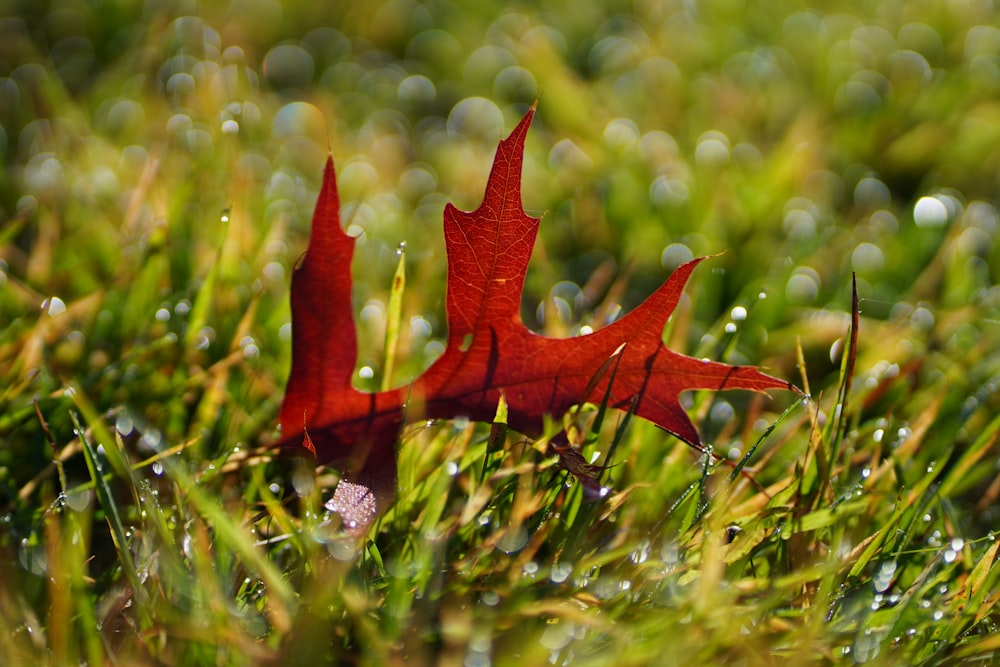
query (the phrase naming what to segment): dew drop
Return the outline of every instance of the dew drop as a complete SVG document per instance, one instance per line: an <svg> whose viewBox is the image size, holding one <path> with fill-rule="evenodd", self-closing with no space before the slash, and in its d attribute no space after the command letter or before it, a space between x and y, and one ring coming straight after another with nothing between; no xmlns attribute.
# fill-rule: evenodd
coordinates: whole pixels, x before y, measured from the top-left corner
<svg viewBox="0 0 1000 667"><path fill-rule="evenodd" d="M344 538L334 540L328 543L327 549L331 556L337 560L342 561L350 561L354 559L358 552L358 541L349 537L342 537ZM350 530L356 527L353 520L344 525Z"/></svg>
<svg viewBox="0 0 1000 667"><path fill-rule="evenodd" d="M292 485L296 493L300 497L305 496L312 492L315 484L315 477L312 473L311 469L296 469L292 474L291 479Z"/></svg>
<svg viewBox="0 0 1000 667"><path fill-rule="evenodd" d="M263 275L269 280L273 282L283 282L285 278L285 271L284 266L279 262L275 261L271 261L266 263L262 270Z"/></svg>
<svg viewBox="0 0 1000 667"><path fill-rule="evenodd" d="M639 546L639 548L631 552L630 559L634 564L641 564L646 562L650 554L650 542L643 540Z"/></svg>
<svg viewBox="0 0 1000 667"><path fill-rule="evenodd" d="M550 573L550 580L554 583L562 583L566 581L572 573L573 568L569 565L561 563L557 563L552 566Z"/></svg>
<svg viewBox="0 0 1000 667"><path fill-rule="evenodd" d="M67 308L65 303L60 297L53 296L44 300L41 305L42 311L53 317L57 316L65 312Z"/></svg>
<svg viewBox="0 0 1000 667"><path fill-rule="evenodd" d="M88 490L68 494L65 496L66 506L72 510L77 512L81 512L87 509L93 499L94 493Z"/></svg>
<svg viewBox="0 0 1000 667"><path fill-rule="evenodd" d="M918 199L914 207L913 213L914 221L918 227L925 228L939 227L945 224L948 218L948 210L946 206L939 198L930 196L925 196Z"/></svg>
<svg viewBox="0 0 1000 667"><path fill-rule="evenodd" d="M124 437L130 436L134 430L134 424L132 419L126 415L121 415L116 420L116 430Z"/></svg>
<svg viewBox="0 0 1000 667"><path fill-rule="evenodd" d="M668 566L678 563L680 559L679 552L679 547L677 543L673 541L667 541L661 546L660 555L661 560Z"/></svg>
<svg viewBox="0 0 1000 667"><path fill-rule="evenodd" d="M878 593L882 593L886 591L891 584L897 568L896 561L886 561L881 564L873 582L875 588Z"/></svg>
<svg viewBox="0 0 1000 667"><path fill-rule="evenodd" d="M496 543L496 548L508 554L516 553L526 546L529 537L527 532L522 526L515 529L507 529Z"/></svg>
<svg viewBox="0 0 1000 667"><path fill-rule="evenodd" d="M158 451L162 441L162 434L158 431L153 429L143 433L142 437L139 442L139 446L146 451L153 452Z"/></svg>

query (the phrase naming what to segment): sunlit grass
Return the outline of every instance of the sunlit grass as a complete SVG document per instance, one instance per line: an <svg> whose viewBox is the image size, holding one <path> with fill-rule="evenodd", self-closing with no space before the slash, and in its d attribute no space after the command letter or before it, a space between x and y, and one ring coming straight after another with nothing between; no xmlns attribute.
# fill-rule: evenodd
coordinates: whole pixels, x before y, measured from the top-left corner
<svg viewBox="0 0 1000 667"><path fill-rule="evenodd" d="M981 4L847 3L835 14L770 4L749 14L729 4L588 3L578 8L395 4L301 7L247 1L189 16L168 8L94 10L84 5L1 12L0 37L0 413L0 662L4 664L746 664L994 664L997 660L998 397L1000 297L997 288L1000 170L996 15ZM324 159L333 152L348 226L359 237L354 292L365 388L404 384L440 353L444 327L443 204L476 207L498 138L539 95L542 101L526 147L524 202L543 222L527 282L523 319L550 335L568 335L630 309L690 255L724 253L700 266L665 334L675 349L697 356L760 366L809 390L809 402L726 393L689 395L687 407L712 451L696 452L638 419L584 405L571 425L586 459L607 462L608 499L594 504L539 443L499 427L455 421L413 424L401 436L399 495L366 540L348 540L324 505L338 476L273 451L275 420L290 359L288 280L304 244ZM860 325L853 373L849 373L852 271L858 278ZM405 290L391 292L397 267L405 267Z"/></svg>

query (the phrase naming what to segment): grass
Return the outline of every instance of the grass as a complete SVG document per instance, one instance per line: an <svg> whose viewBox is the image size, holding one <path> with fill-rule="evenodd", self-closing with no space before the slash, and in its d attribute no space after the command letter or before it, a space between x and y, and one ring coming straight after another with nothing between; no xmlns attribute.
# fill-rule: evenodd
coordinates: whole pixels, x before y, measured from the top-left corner
<svg viewBox="0 0 1000 667"><path fill-rule="evenodd" d="M581 6L394 2L297 7L243 0L226 6L4 3L0 21L0 531L0 662L13 665L120 664L850 664L988 665L998 663L998 463L1000 114L1000 33L988 4L885 1L809 10L799 3L591 3ZM348 223L360 234L355 287L364 388L406 382L441 350L445 269L439 219L445 200L476 206L497 140L539 94L542 102L527 144L524 205L545 217L527 283L523 317L540 331L565 336L617 309L634 307L685 257L722 252L698 270L667 332L676 350L729 362L756 364L807 389L813 399L690 394L689 410L717 459L684 447L643 421L585 406L578 415L588 458L612 451L609 499L592 505L537 444L510 431L496 453L489 424L446 422L411 425L399 440L400 486L396 503L362 544L344 539L325 507L337 474L277 456L275 420L290 359L288 277L303 248L324 158L333 152ZM390 291L404 240L406 287L397 306ZM385 361L386 329L400 309L397 358ZM852 346L851 273L856 274L860 319Z"/></svg>

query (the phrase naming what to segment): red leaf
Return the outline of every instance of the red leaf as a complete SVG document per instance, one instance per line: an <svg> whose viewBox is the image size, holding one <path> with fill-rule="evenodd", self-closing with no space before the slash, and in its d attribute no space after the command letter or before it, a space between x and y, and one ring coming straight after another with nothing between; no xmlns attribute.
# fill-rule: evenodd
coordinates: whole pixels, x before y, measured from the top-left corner
<svg viewBox="0 0 1000 667"><path fill-rule="evenodd" d="M524 326L518 314L525 275L540 220L525 215L520 192L524 142L535 109L532 108L508 137L500 142L481 206L475 212L463 212L450 205L444 210L444 232L448 259L447 300L448 338L445 353L413 384L380 393L362 393L353 388L351 380L358 353L351 304L351 273L354 240L340 228L339 203L332 161L328 161L312 225L309 249L292 276L293 364L280 416L285 444L310 449L321 462L340 460L348 480L372 491L380 509L392 498L397 474L393 447L404 421L462 416L482 422L493 418L501 391L508 404L508 426L527 435L540 435L545 415L560 416L576 403L601 402L611 381L610 406L626 409L638 395L632 411L692 445L700 445L699 434L678 401L680 392L701 389L794 389L790 384L752 368L699 360L671 351L662 342L663 328L676 306L691 272L704 258L698 258L681 266L637 309L609 326L585 336L558 340L535 334ZM346 521L358 529L373 515L368 505L348 522L344 498L337 502ZM615 374L603 373L608 361L620 349Z"/></svg>

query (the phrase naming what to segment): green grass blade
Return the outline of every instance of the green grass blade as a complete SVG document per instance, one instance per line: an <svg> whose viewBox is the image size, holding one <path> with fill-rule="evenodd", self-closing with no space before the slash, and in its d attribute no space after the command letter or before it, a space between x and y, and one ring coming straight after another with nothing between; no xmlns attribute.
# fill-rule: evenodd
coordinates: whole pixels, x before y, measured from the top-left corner
<svg viewBox="0 0 1000 667"><path fill-rule="evenodd" d="M272 621L279 628L287 629L290 625L297 596L281 572L254 543L254 539L237 518L225 509L218 498L214 498L200 486L198 480L187 471L183 462L167 459L165 463L168 473L182 491L186 499L213 528L221 545L238 555L248 567L264 581L275 604L270 607Z"/></svg>
<svg viewBox="0 0 1000 667"><path fill-rule="evenodd" d="M98 500L105 514L115 549L126 577L135 595L140 602L145 602L144 590L128 544L127 533L118 504L103 467L102 460L75 412L71 412L70 416L78 437L80 438L87 467L94 484Z"/></svg>
<svg viewBox="0 0 1000 667"><path fill-rule="evenodd" d="M380 389L385 391L391 388L396 359L402 313L402 299L405 288L406 279L405 270L405 244L401 244L399 249L397 266L394 274L388 303L386 311L386 329L383 353L384 365Z"/></svg>

